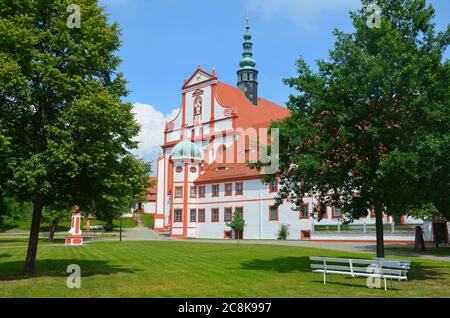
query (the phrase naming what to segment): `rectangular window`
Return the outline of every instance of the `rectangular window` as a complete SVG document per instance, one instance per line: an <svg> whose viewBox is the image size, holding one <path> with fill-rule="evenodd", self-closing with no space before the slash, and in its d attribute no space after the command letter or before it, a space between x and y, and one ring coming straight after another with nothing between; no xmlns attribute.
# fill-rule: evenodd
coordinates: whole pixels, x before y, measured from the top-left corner
<svg viewBox="0 0 450 318"><path fill-rule="evenodd" d="M205 186L199 186L199 190L198 188L199 194L199 198L205 198Z"/></svg>
<svg viewBox="0 0 450 318"><path fill-rule="evenodd" d="M218 187L221 185L216 184L214 185L212 185L212 196L214 197L218 197L219 195L220 188Z"/></svg>
<svg viewBox="0 0 450 318"><path fill-rule="evenodd" d="M190 212L190 222L191 222L195 223L196 221L196 219L197 215L196 217L197 212L196 209L191 209Z"/></svg>
<svg viewBox="0 0 450 318"><path fill-rule="evenodd" d="M300 219L309 219L309 205L310 204L306 203L301 206L300 215Z"/></svg>
<svg viewBox="0 0 450 318"><path fill-rule="evenodd" d="M230 222L232 219L232 208L228 207L227 206L224 210L224 218L225 222Z"/></svg>
<svg viewBox="0 0 450 318"><path fill-rule="evenodd" d="M197 187L195 186L191 186L190 197L192 198L196 198L197 196Z"/></svg>
<svg viewBox="0 0 450 318"><path fill-rule="evenodd" d="M319 202L317 203L317 207L318 219L320 220L324 218L327 218L327 208L326 204L323 204Z"/></svg>
<svg viewBox="0 0 450 318"><path fill-rule="evenodd" d="M236 195L243 195L243 183L241 182L239 182L235 184L235 189Z"/></svg>
<svg viewBox="0 0 450 318"><path fill-rule="evenodd" d="M214 222L219 222L219 209L217 208L213 208L211 211L211 221Z"/></svg>
<svg viewBox="0 0 450 318"><path fill-rule="evenodd" d="M276 177L275 180L271 181L269 184L269 192L277 192L278 190L278 180Z"/></svg>
<svg viewBox="0 0 450 318"><path fill-rule="evenodd" d="M225 186L225 196L232 196L232 183L226 183Z"/></svg>
<svg viewBox="0 0 450 318"><path fill-rule="evenodd" d="M269 221L278 221L278 208L275 206L269 206Z"/></svg>
<svg viewBox="0 0 450 318"><path fill-rule="evenodd" d="M202 222L201 223L205 222L205 209L199 209L198 212L198 222Z"/></svg>
<svg viewBox="0 0 450 318"><path fill-rule="evenodd" d="M235 209L235 213L240 216L241 219L243 219L243 207L236 207Z"/></svg>
<svg viewBox="0 0 450 318"><path fill-rule="evenodd" d="M175 198L182 198L183 187L181 186L179 187L175 187Z"/></svg>
<svg viewBox="0 0 450 318"><path fill-rule="evenodd" d="M232 231L230 230L226 231L224 231L224 238L227 239L232 239Z"/></svg>
<svg viewBox="0 0 450 318"><path fill-rule="evenodd" d="M175 209L174 212L174 222L182 222L182 210L180 209Z"/></svg>
<svg viewBox="0 0 450 318"><path fill-rule="evenodd" d="M338 207L333 207L333 217L335 218L339 218L341 215L341 207L337 206Z"/></svg>

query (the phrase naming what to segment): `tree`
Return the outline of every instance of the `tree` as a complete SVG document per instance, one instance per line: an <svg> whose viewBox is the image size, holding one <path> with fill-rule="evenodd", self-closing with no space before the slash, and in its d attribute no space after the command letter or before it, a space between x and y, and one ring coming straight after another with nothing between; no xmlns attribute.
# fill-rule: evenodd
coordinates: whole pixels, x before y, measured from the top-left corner
<svg viewBox="0 0 450 318"><path fill-rule="evenodd" d="M232 221L227 223L228 228L229 227L236 233L237 237L237 242L239 245L240 237L240 232L241 234L245 226L245 220L242 218L240 213L235 212L233 215Z"/></svg>
<svg viewBox="0 0 450 318"><path fill-rule="evenodd" d="M299 208L305 195L320 195L318 209L327 205L341 206L348 222L366 215L369 209L374 209L376 221L377 257L384 257L382 212L397 206L405 197L396 197L399 185L404 185L407 180L387 176L386 171L395 170L398 165L395 161L396 155L403 161L407 150L419 148L417 141L433 134L428 121L417 126L418 122L442 112L448 105L448 81L442 81L448 74L448 65L445 72L442 58L449 41L449 30L436 34L432 20L434 13L432 6L427 6L425 0L375 1L382 11L381 28L370 28L367 23L368 15L366 7L374 1L362 0L362 9L350 13L355 30L352 34L334 30L336 41L327 61L317 60L318 72L313 72L301 57L297 62L298 77L283 80L286 84L300 92L300 96L290 96L288 104L292 114L283 121L271 124L273 128L280 128L280 171L279 175L280 187L277 204L289 201ZM428 176L430 182L443 171L440 167L433 176ZM442 187L438 186L434 195L442 195ZM444 155L435 159L442 163L446 159ZM265 176L265 181L273 180L275 175ZM440 126L448 126L448 121L443 121ZM442 182L448 184L448 175ZM447 146L445 141L436 137Z"/></svg>
<svg viewBox="0 0 450 318"><path fill-rule="evenodd" d="M72 12L66 12L72 0L12 0L0 2L0 110L1 133L10 138L11 150L5 158L8 172L6 185L9 191L22 201L30 201L33 205L33 215L29 243L24 270L25 275L34 273L40 223L44 206L70 207L77 204L81 207L90 206L96 195L96 186L105 175L105 167L109 166L109 174L114 175L120 164L112 165L112 161L121 162L137 144L133 139L140 129L131 112L131 104L122 102L121 98L127 95L123 74L116 72L121 60L115 55L120 45L119 28L116 23L109 24L107 16L96 0L82 0L76 1L81 10L81 25L80 29L66 22ZM90 118L90 123L83 127L88 133L84 134L80 127L75 127L77 117L97 115ZM86 112L89 103L94 103L97 108L102 108L101 113ZM118 116L117 120L109 116L110 112ZM95 130L100 125L104 131ZM93 185L89 184L92 179L96 180Z"/></svg>

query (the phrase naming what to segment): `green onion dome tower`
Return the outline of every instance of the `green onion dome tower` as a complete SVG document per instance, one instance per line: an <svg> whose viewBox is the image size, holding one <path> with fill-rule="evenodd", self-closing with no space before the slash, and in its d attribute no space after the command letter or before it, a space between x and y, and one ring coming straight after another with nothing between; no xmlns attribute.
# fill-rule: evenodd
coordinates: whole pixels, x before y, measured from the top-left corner
<svg viewBox="0 0 450 318"><path fill-rule="evenodd" d="M239 64L240 68L237 72L238 80L237 87L241 89L246 96L254 105L258 105L258 82L257 80L258 72L256 69L256 62L253 58L253 54L252 49L253 48L252 37L250 33L249 22L247 17L246 24L246 31L244 35L243 50L242 58Z"/></svg>

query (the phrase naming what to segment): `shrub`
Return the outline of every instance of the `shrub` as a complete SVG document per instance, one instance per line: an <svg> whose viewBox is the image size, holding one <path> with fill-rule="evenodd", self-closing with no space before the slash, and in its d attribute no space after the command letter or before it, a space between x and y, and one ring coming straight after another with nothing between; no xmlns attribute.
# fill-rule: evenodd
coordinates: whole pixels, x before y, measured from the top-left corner
<svg viewBox="0 0 450 318"><path fill-rule="evenodd" d="M289 234L289 228L288 230L289 225L283 224L281 224L280 227L278 234L278 239L281 240L286 240L288 238Z"/></svg>

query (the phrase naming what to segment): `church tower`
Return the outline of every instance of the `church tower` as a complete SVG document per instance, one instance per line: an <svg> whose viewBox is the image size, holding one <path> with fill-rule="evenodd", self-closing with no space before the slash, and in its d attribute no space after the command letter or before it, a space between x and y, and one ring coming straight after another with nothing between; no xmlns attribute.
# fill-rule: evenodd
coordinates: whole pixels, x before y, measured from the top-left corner
<svg viewBox="0 0 450 318"><path fill-rule="evenodd" d="M238 78L238 82L237 84L238 88L242 90L246 96L254 105L258 105L258 85L257 78L258 72L255 67L256 66L256 62L253 58L252 48L253 44L251 40L252 38L249 29L248 17L247 19L246 26L246 31L244 35L243 52L239 70L237 72Z"/></svg>

